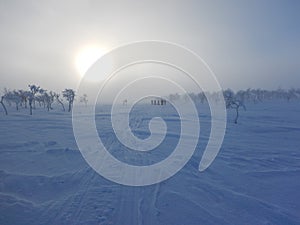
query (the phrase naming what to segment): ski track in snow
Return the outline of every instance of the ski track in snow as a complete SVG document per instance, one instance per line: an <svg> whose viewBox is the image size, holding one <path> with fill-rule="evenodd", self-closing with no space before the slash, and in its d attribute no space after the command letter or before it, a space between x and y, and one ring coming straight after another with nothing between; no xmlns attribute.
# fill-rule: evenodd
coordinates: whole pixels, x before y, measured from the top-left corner
<svg viewBox="0 0 300 225"><path fill-rule="evenodd" d="M200 113L201 135L195 154L181 171L169 179L158 184L142 187L129 187L110 182L93 171L85 161L78 150L73 134L70 114L57 111L48 113L40 109L35 110L33 116L27 115L25 109L7 116L1 115L0 144L0 224L6 225L13 224L60 224L149 225L248 224L300 224L300 139L300 131L299 102L269 102L264 104L248 104L246 112L241 111L238 125L232 123L234 116L229 110L227 130L222 148L213 164L206 171L199 173L198 167L209 133L209 119L207 106L199 104ZM168 106L151 108L141 106L134 109L130 118L130 127L136 136L143 138L149 136L148 123L153 116L163 115L168 126L167 141L162 147L146 153L130 152L111 134L112 130L109 125L110 115L107 111L108 107L99 108L96 117L98 131L109 151L120 160L131 163L148 165L167 157L170 153L169 148L175 146L178 140L178 118Z"/></svg>

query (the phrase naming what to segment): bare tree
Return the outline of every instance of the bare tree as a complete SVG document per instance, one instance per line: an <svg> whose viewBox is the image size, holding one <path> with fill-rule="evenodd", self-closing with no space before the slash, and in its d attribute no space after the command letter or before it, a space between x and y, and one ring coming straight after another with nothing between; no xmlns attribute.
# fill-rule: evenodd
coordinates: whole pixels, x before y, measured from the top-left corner
<svg viewBox="0 0 300 225"><path fill-rule="evenodd" d="M32 95L31 97L32 97L33 108L35 108L35 95L40 92L44 90L39 87L41 86L33 85L28 85ZM31 111L32 112L32 108ZM32 115L32 113L30 114Z"/></svg>
<svg viewBox="0 0 300 225"><path fill-rule="evenodd" d="M49 93L49 98L50 96L49 101L49 107L52 111L53 108L52 107L53 102L54 104L55 96L55 92L51 91Z"/></svg>
<svg viewBox="0 0 300 225"><path fill-rule="evenodd" d="M286 94L286 97L287 101L291 101L293 99L297 99L297 96L296 91L293 87L292 89L288 90Z"/></svg>
<svg viewBox="0 0 300 225"><path fill-rule="evenodd" d="M30 115L32 115L33 104L34 100L34 96L32 92L27 92L26 95L27 93L27 97L29 105Z"/></svg>
<svg viewBox="0 0 300 225"><path fill-rule="evenodd" d="M62 101L62 99L60 99L60 95L58 93L54 93L54 96L58 103L61 104L63 111L65 111L65 109L64 105Z"/></svg>
<svg viewBox="0 0 300 225"><path fill-rule="evenodd" d="M52 105L53 100L51 96L51 95L46 92L44 92L43 95L43 99L45 106L46 108L47 106L47 111L51 111L49 110L52 109L51 103Z"/></svg>
<svg viewBox="0 0 300 225"><path fill-rule="evenodd" d="M38 102L39 107L42 107L42 104L45 109L46 106L44 96L45 95L38 95L36 96L35 97L35 101Z"/></svg>
<svg viewBox="0 0 300 225"><path fill-rule="evenodd" d="M198 92L198 98L199 98L201 103L203 104L206 100L206 96L204 92L200 92L199 94Z"/></svg>
<svg viewBox="0 0 300 225"><path fill-rule="evenodd" d="M66 89L61 93L63 93L63 97L67 100L69 104L68 111L69 113L72 109L73 104L75 97L75 91L71 89Z"/></svg>
<svg viewBox="0 0 300 225"><path fill-rule="evenodd" d="M241 106L245 111L246 109L246 108L243 101L241 99L237 99L233 91L229 89L228 89L223 92L225 101L226 103L226 108L229 109L235 109L236 113L236 116L234 122L236 125L238 122L239 114L239 110Z"/></svg>
<svg viewBox="0 0 300 225"><path fill-rule="evenodd" d="M54 103L55 93L51 91L48 94L47 90L40 89L42 90L39 91L40 95L38 96L36 96L37 101L42 102L44 106L45 109L46 107L48 112L49 111L53 109L52 107L53 101Z"/></svg>
<svg viewBox="0 0 300 225"><path fill-rule="evenodd" d="M85 104L86 107L88 102L87 95L85 94L84 93L82 97L81 95L79 102L80 100L80 102Z"/></svg>
<svg viewBox="0 0 300 225"><path fill-rule="evenodd" d="M170 94L169 96L169 100L172 101L176 101L180 100L180 96L177 92L176 94Z"/></svg>
<svg viewBox="0 0 300 225"><path fill-rule="evenodd" d="M27 98L26 91L22 90L18 90L19 94L20 98L21 96L21 101L20 105L23 105L24 103L24 108L27 108Z"/></svg>
<svg viewBox="0 0 300 225"><path fill-rule="evenodd" d="M20 96L18 91L15 90L11 91L6 90L5 96L4 96L6 101L13 102L15 104L17 112L19 109L19 105L21 102L21 96Z"/></svg>
<svg viewBox="0 0 300 225"><path fill-rule="evenodd" d="M5 95L1 96L1 100L0 103L2 106L4 110L6 115L8 115L8 113L3 101L5 96L3 96Z"/></svg>

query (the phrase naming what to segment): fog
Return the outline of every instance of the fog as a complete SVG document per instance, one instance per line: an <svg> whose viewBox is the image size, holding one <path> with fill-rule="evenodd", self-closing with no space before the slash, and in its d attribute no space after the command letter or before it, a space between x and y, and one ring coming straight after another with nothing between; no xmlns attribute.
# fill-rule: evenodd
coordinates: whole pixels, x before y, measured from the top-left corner
<svg viewBox="0 0 300 225"><path fill-rule="evenodd" d="M294 1L162 1L92 1L0 1L0 33L0 87L2 91L5 86L12 89L27 88L27 84L34 83L39 85L46 89L59 91L65 88L76 88L79 83L81 76L77 69L76 58L81 50L89 46L98 46L104 52L133 41L150 40L159 40L177 43L184 46L198 54L210 67L214 72L223 88L241 89L251 87L256 87L270 89L300 87L300 1ZM133 73L138 75L138 67L126 75L122 74L123 77ZM115 78L115 88L119 85Z"/></svg>

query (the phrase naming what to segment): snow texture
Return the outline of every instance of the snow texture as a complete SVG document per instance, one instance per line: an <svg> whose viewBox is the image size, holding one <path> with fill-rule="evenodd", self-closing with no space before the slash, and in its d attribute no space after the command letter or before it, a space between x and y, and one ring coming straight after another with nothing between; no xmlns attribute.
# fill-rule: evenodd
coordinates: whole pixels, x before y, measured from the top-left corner
<svg viewBox="0 0 300 225"><path fill-rule="evenodd" d="M279 101L247 105L247 111L241 113L238 124L234 124L234 112L229 111L227 128L223 146L218 156L209 168L203 172L199 172L198 167L204 149L207 143L210 129L210 118L207 105L198 104L201 127L200 138L194 155L182 170L168 180L155 185L140 187L123 186L109 181L93 171L85 161L77 147L73 133L70 113L54 110L50 112L40 109L36 109L33 116L29 116L27 110L22 109L18 112L12 112L6 117L1 110L0 125L0 224L7 225L29 224L90 225L96 224L111 225L187 225L214 224L300 224L300 105L297 101L288 103ZM149 135L148 123L154 116L160 116L167 122L167 134L163 143L155 149L147 152L131 151L118 141L110 125L109 105L97 108L96 121L99 135L113 156L122 161L137 165L149 165L163 159L169 155L177 144L180 127L180 120L172 107L166 106L137 105L132 111L130 117L130 126L135 136L146 139Z"/></svg>

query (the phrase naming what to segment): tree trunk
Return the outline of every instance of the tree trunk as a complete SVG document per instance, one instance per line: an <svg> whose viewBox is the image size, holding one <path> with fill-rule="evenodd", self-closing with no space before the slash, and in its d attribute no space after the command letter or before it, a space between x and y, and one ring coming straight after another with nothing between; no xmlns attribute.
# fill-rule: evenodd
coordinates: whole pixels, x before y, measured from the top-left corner
<svg viewBox="0 0 300 225"><path fill-rule="evenodd" d="M236 113L235 124L237 124L239 115L239 107L236 107Z"/></svg>
<svg viewBox="0 0 300 225"><path fill-rule="evenodd" d="M29 102L30 114L31 116L32 114L32 104L33 103Z"/></svg>
<svg viewBox="0 0 300 225"><path fill-rule="evenodd" d="M62 106L64 112L65 110L65 108L63 103L61 102L60 103Z"/></svg>
<svg viewBox="0 0 300 225"><path fill-rule="evenodd" d="M2 95L1 100L0 102L4 110L6 115L8 115L8 113L6 108L3 102L4 97Z"/></svg>
<svg viewBox="0 0 300 225"><path fill-rule="evenodd" d="M71 112L71 102L69 102L69 105L68 112Z"/></svg>
<svg viewBox="0 0 300 225"><path fill-rule="evenodd" d="M61 105L63 109L64 112L65 110L65 108L63 102L58 99L60 98L57 98L57 100Z"/></svg>

